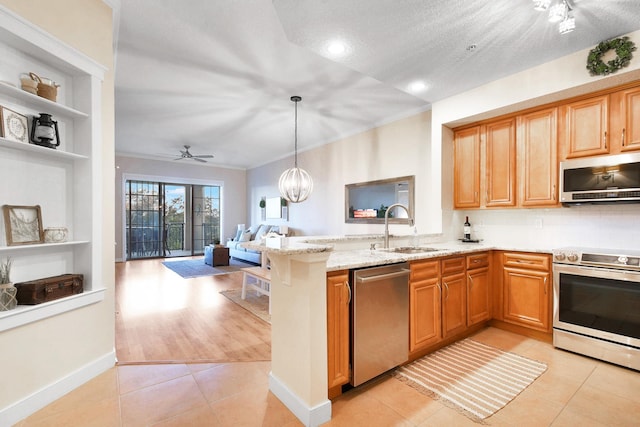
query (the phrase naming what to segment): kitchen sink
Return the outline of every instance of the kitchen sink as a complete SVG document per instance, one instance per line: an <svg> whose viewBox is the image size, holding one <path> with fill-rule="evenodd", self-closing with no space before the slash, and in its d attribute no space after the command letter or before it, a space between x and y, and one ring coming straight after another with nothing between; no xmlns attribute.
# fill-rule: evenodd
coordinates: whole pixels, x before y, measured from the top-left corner
<svg viewBox="0 0 640 427"><path fill-rule="evenodd" d="M392 248L380 249L383 251L399 253L408 254L412 254L432 252L445 250L446 249L441 249L429 247L395 247L397 248Z"/></svg>

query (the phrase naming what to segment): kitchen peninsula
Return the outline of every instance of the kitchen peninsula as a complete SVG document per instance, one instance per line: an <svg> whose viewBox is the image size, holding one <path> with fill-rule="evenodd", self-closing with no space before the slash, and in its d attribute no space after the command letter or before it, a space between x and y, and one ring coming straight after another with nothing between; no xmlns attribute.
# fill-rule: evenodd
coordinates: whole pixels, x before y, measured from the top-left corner
<svg viewBox="0 0 640 427"><path fill-rule="evenodd" d="M414 253L402 253L384 249L371 249L373 243L382 242L382 235L334 237L299 237L286 239L276 248L257 243L245 244L249 248L266 252L271 261L272 277L271 285L272 323L272 369L269 382L271 391L306 425L319 425L331 419L330 384L328 349L327 319L329 299L327 295L327 279L340 274L339 285L348 280L348 270L404 262L408 262L412 269L435 265L439 282L441 260L460 260L465 305L463 309L464 327L447 336L439 336L439 341L456 340L467 330L467 310L477 310L466 304L467 276L473 282L472 272L481 271L484 275L477 279L478 288L487 296L483 299L484 312L473 325L477 329L484 326L492 317L491 306L502 300L503 292L494 290L493 277L490 266L491 260L506 253L514 257L526 250L535 259L550 260L551 249L545 248L499 248L485 244L464 244L460 242L437 242L439 236L430 236L425 239L434 243L420 244L433 250ZM550 300L549 293L545 290L544 308L534 306L543 316L543 330L539 328L536 332L550 335L549 312ZM411 351L410 357L426 354L433 345L431 341L425 341ZM391 248L405 245L411 236L397 236L392 239ZM448 271L446 264L442 264L442 275ZM474 270L473 262L479 262L480 269ZM497 321L504 320L501 309ZM527 312L525 318L536 317ZM515 322L521 319L514 313ZM548 281L550 272L547 268L546 275Z"/></svg>

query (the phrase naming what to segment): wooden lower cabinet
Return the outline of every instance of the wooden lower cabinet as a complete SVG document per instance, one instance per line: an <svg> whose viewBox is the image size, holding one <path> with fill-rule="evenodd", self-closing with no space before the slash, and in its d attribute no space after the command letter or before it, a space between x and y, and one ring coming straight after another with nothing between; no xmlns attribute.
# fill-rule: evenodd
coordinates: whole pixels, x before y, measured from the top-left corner
<svg viewBox="0 0 640 427"><path fill-rule="evenodd" d="M504 253L503 257L502 280L502 320L507 322L543 332L551 332L551 297L552 289L551 285L550 256L542 254L530 254Z"/></svg>
<svg viewBox="0 0 640 427"><path fill-rule="evenodd" d="M441 262L441 271L442 277L441 282L442 298L442 337L447 338L458 334L464 331L467 326L466 312L467 298L467 286L465 274L465 256L443 259Z"/></svg>
<svg viewBox="0 0 640 427"><path fill-rule="evenodd" d="M479 268L467 271L467 290L468 294L467 303L467 326L471 326L491 318L491 304L490 293L491 289L490 274L490 267Z"/></svg>
<svg viewBox="0 0 640 427"><path fill-rule="evenodd" d="M345 270L327 273L327 349L329 398L335 397L341 393L341 386L349 382L350 378L350 345L349 336L350 328L349 307L351 296L349 281L349 272Z"/></svg>
<svg viewBox="0 0 640 427"><path fill-rule="evenodd" d="M441 314L441 289L439 281L439 261L418 261L410 264L410 314L410 334L409 351L414 352L420 350L436 343L442 339Z"/></svg>
<svg viewBox="0 0 640 427"><path fill-rule="evenodd" d="M467 282L467 303L466 307L467 311L467 326L471 326L487 320L491 319L492 315L491 292L491 254L488 252L480 252L466 256Z"/></svg>

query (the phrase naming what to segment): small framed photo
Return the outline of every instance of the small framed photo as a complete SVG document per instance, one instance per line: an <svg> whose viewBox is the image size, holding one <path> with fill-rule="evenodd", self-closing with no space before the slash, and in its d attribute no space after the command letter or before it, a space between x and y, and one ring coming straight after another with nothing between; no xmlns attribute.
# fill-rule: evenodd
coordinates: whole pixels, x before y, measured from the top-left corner
<svg viewBox="0 0 640 427"><path fill-rule="evenodd" d="M42 223L41 210L40 205L32 206L22 206L4 205L3 208L4 221L7 244L9 246L44 243L44 235Z"/></svg>
<svg viewBox="0 0 640 427"><path fill-rule="evenodd" d="M12 141L26 143L28 143L28 124L27 117L14 111L0 105L0 117L1 121L0 132L0 136Z"/></svg>

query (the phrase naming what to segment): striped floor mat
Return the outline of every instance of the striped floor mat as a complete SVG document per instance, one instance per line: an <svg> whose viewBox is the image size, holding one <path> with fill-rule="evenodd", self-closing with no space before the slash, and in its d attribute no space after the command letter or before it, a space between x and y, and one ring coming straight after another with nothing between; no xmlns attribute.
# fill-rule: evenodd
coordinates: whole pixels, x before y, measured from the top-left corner
<svg viewBox="0 0 640 427"><path fill-rule="evenodd" d="M470 339L465 339L437 351L398 369L394 373L394 377L424 393L459 411L476 422L481 422L505 406L527 387L546 370L547 365L512 353L505 352Z"/></svg>

